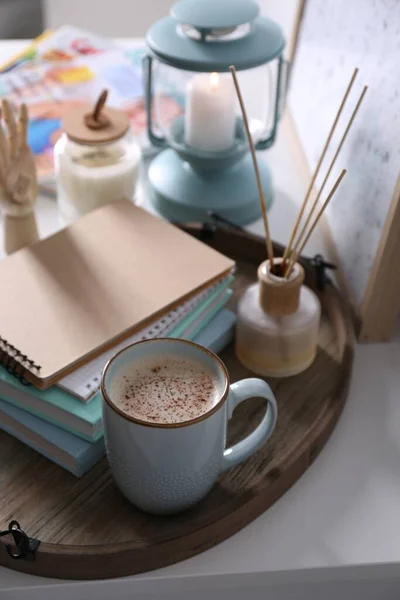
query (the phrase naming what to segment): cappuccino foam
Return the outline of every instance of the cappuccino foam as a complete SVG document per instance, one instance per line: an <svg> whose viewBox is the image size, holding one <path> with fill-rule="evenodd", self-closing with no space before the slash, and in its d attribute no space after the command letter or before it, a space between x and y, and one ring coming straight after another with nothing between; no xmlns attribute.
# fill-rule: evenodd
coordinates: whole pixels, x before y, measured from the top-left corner
<svg viewBox="0 0 400 600"><path fill-rule="evenodd" d="M111 383L111 398L116 407L129 416L148 423L171 424L193 420L204 414L214 407L221 397L221 385L213 372L194 360L171 356L154 356L138 360L131 365L120 369Z"/></svg>

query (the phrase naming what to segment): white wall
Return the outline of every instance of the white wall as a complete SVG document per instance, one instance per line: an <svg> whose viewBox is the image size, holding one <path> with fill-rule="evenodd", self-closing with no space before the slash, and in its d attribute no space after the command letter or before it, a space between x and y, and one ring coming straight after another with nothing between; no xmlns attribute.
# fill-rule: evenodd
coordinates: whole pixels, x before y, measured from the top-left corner
<svg viewBox="0 0 400 600"><path fill-rule="evenodd" d="M43 0L46 27L54 28L64 24L74 25L112 37L143 37L152 22L168 14L171 5L174 0Z"/></svg>
<svg viewBox="0 0 400 600"><path fill-rule="evenodd" d="M277 22L281 27L287 41L286 49L290 47L290 40L295 22L296 17L299 4L299 0L257 0L261 7L261 14Z"/></svg>
<svg viewBox="0 0 400 600"><path fill-rule="evenodd" d="M154 21L167 15L174 0L43 0L46 27L54 28L64 24L69 24L82 27L112 37L143 37L148 28ZM287 37L290 33L298 1L299 0L259 0L263 14L279 22Z"/></svg>
<svg viewBox="0 0 400 600"><path fill-rule="evenodd" d="M289 103L300 141L311 169L315 168L324 143L354 68L359 66L359 73L321 169L321 174L316 183L320 185L363 86L368 83L368 92L336 163L321 200L325 197L343 167L349 170L327 211L328 221L349 288L358 307L363 301L399 173L400 157L400 99L399 72L400 50L400 1L377 0L373 3L362 0L308 0L292 75Z"/></svg>

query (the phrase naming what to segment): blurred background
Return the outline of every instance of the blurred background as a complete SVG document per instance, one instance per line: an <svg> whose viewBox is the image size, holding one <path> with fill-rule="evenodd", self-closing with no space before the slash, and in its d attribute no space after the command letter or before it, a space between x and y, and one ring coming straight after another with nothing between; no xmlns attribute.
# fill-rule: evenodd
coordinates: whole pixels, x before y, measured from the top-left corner
<svg viewBox="0 0 400 600"><path fill-rule="evenodd" d="M18 39L31 38L38 35L46 28L56 28L65 24L75 25L111 37L143 37L151 23L160 18L167 15L173 0L115 0L111 2L104 0L0 0L0 39ZM286 32L290 30L295 11L297 0L259 0L262 12L278 21Z"/></svg>

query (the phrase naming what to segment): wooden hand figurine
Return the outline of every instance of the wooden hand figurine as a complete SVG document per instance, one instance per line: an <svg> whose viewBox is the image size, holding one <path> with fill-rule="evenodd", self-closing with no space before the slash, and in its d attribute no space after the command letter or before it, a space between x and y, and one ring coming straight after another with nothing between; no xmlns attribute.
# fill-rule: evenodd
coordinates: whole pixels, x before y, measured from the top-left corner
<svg viewBox="0 0 400 600"><path fill-rule="evenodd" d="M3 214L5 252L10 254L23 247L35 243L39 238L37 225L34 210L34 206L38 193L36 169L33 155L27 143L28 110L25 104L21 105L17 124L11 106L7 100L3 100L1 117L5 118L6 134L0 121L0 204Z"/></svg>

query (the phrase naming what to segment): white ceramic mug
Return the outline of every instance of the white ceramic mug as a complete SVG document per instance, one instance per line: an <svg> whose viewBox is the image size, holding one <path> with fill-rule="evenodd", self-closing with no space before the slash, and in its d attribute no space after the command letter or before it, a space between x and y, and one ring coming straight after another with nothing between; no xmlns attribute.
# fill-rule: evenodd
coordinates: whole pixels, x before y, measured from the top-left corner
<svg viewBox="0 0 400 600"><path fill-rule="evenodd" d="M103 398L103 423L108 460L115 480L122 493L139 508L155 514L167 514L186 509L203 498L210 490L220 474L244 461L264 444L271 435L276 424L277 408L274 395L270 388L263 380L254 378L246 379L230 385L228 372L224 364L215 354L203 347L189 341L170 339L153 339L134 344L117 353L107 364L102 375L101 387ZM172 355L196 361L214 374L218 381L221 396L211 409L199 417L182 423L160 424L141 421L122 412L113 402L111 387L112 380L120 369L134 364L136 360L154 356ZM266 409L261 423L244 440L226 449L226 435L228 422L236 405L252 397L266 398Z"/></svg>

